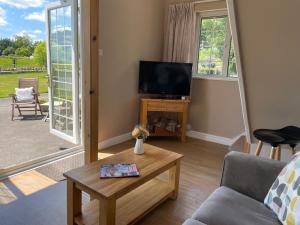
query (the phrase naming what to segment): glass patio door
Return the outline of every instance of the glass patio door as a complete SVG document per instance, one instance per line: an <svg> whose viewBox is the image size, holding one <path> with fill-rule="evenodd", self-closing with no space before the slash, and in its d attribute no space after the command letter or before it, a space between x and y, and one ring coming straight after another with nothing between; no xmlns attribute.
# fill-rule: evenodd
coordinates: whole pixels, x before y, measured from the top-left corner
<svg viewBox="0 0 300 225"><path fill-rule="evenodd" d="M79 85L78 52L78 8L76 0L61 0L60 2L49 6L47 9L47 38L48 42L47 46L48 62L49 84L49 106L50 128L51 133L71 142L79 145L80 138L79 131Z"/></svg>

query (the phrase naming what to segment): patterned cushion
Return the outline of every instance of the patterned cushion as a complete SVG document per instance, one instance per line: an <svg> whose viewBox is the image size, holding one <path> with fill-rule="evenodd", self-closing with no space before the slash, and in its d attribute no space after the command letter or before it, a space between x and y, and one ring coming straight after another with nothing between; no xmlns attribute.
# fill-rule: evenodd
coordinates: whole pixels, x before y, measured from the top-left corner
<svg viewBox="0 0 300 225"><path fill-rule="evenodd" d="M269 208L275 212L281 222L285 225L300 225L300 152L294 156L292 160L281 172L275 181L268 193L264 201L264 202Z"/></svg>

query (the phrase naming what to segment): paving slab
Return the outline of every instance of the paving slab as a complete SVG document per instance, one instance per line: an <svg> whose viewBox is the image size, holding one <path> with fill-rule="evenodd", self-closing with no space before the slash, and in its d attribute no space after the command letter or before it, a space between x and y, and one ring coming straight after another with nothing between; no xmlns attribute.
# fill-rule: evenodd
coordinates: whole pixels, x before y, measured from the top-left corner
<svg viewBox="0 0 300 225"><path fill-rule="evenodd" d="M0 99L0 169L6 168L37 159L48 155L54 153L60 152L75 146L75 145L60 138L54 135L49 133L49 121L45 122L43 121L41 116L37 119L27 113L27 116L17 118L13 121L11 121L11 99ZM17 111L15 111L16 115Z"/></svg>

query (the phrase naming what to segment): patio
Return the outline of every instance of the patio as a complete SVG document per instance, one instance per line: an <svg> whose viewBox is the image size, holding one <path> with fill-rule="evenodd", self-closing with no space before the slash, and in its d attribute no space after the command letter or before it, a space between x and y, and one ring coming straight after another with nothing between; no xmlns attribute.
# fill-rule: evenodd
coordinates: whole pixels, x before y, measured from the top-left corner
<svg viewBox="0 0 300 225"><path fill-rule="evenodd" d="M55 153L60 152L75 146L75 145L57 137L49 133L49 121L45 122L43 121L41 116L35 121L34 116L26 115L23 117L18 118L16 117L14 121L11 121L11 99L0 99L0 169L3 169L33 160Z"/></svg>

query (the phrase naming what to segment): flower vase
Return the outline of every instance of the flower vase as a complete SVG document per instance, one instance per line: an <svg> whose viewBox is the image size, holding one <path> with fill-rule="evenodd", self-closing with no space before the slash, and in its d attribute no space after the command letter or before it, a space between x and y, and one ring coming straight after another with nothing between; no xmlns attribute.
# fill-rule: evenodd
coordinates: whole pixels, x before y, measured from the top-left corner
<svg viewBox="0 0 300 225"><path fill-rule="evenodd" d="M136 143L134 149L134 153L138 155L143 154L144 152L143 139L141 139L137 138L136 141Z"/></svg>

